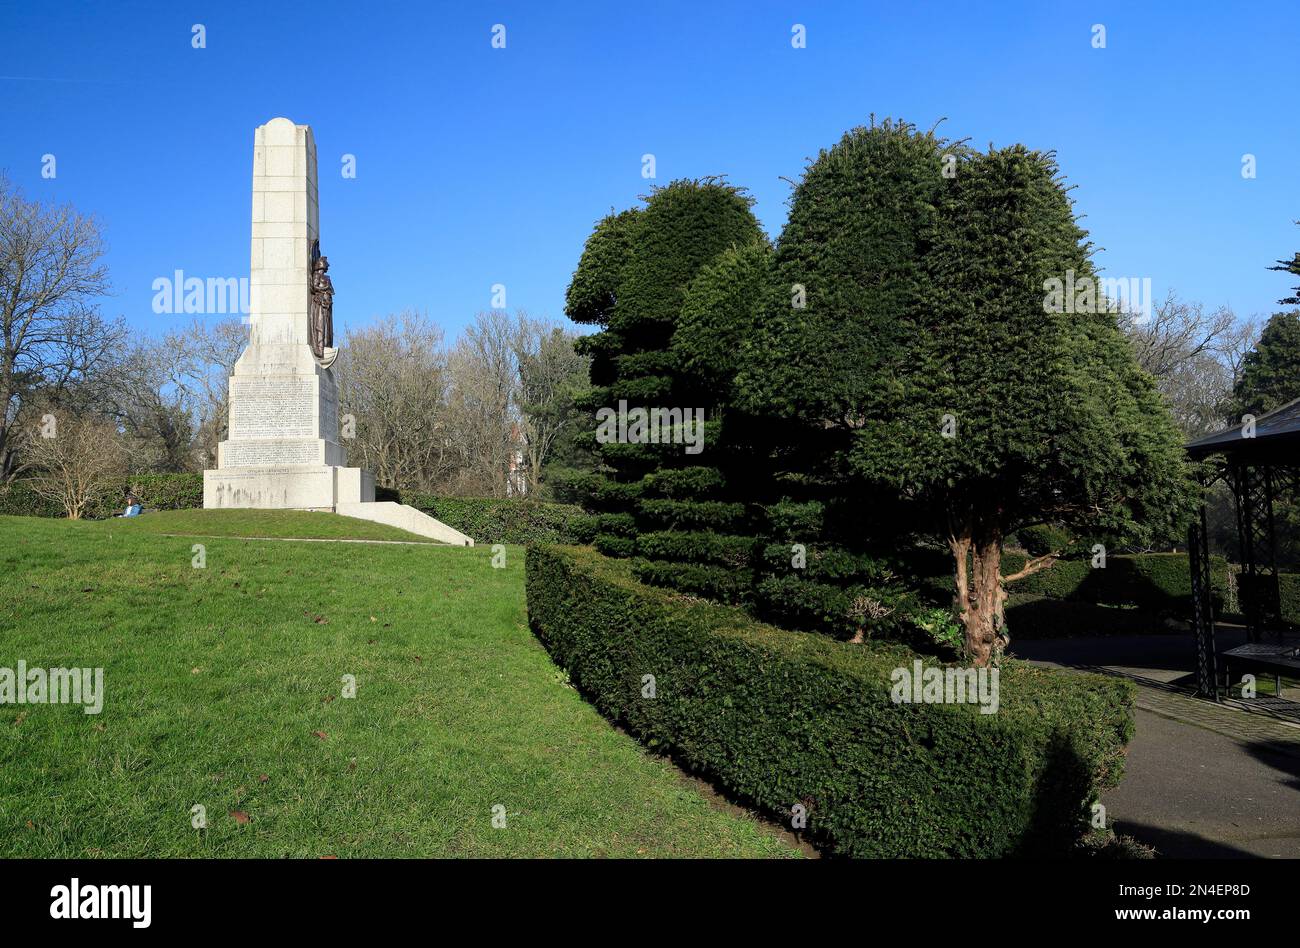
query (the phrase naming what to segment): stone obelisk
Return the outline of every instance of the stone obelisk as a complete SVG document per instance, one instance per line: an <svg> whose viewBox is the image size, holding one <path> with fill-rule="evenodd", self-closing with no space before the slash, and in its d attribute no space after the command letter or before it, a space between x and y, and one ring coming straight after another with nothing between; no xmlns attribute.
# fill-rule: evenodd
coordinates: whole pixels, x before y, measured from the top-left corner
<svg viewBox="0 0 1300 948"><path fill-rule="evenodd" d="M230 378L228 439L218 446L218 469L204 471L204 508L287 508L337 510L341 504L369 503L374 501L374 479L368 472L346 466L346 454L339 442L338 391L332 364L335 350L314 351L312 327L312 251L320 246L316 148L311 128L279 117L256 129L254 150L250 290L250 339Z"/></svg>

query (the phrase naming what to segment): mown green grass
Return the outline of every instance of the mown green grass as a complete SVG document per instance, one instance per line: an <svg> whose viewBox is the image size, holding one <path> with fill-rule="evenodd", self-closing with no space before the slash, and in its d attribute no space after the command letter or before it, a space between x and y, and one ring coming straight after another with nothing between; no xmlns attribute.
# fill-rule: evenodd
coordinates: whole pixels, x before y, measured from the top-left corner
<svg viewBox="0 0 1300 948"><path fill-rule="evenodd" d="M192 510L147 512L139 517L101 521L108 529L124 531L129 537L141 534L280 538L392 540L431 543L435 541L394 527L326 512L251 510Z"/></svg>
<svg viewBox="0 0 1300 948"><path fill-rule="evenodd" d="M611 727L569 687L525 625L522 548L507 547L505 569L492 568L490 548L206 540L206 568L193 567L192 539L163 537L121 522L83 523L0 516L0 667L103 667L106 697L99 716L68 705L0 705L0 857L711 856L795 855L763 823L713 807L672 768ZM207 830L192 829L191 807L206 807ZM356 698L340 697L346 674L357 676ZM496 805L505 807L506 828L491 825Z"/></svg>

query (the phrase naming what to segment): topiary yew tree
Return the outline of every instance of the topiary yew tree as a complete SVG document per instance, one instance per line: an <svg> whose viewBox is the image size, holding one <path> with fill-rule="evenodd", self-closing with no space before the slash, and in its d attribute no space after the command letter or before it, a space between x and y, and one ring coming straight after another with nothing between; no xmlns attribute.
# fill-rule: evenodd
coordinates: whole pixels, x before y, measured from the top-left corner
<svg viewBox="0 0 1300 948"><path fill-rule="evenodd" d="M732 401L735 380L741 367L741 346L752 331L757 302L770 284L771 248L766 236L747 244L728 248L694 278L688 290L672 340L672 349L685 386L689 385L702 398L717 406L729 405Z"/></svg>
<svg viewBox="0 0 1300 948"><path fill-rule="evenodd" d="M979 154L889 122L853 132L815 161L796 190L777 255L782 281L807 285L806 319L778 304L765 309L750 346L757 359L740 384L752 402L765 399L785 413L805 413L848 435L842 461L860 490L893 491L930 531L944 537L953 557L954 603L964 625L965 650L976 665L986 665L1007 642L1003 609L1005 594L1000 566L1003 540L1019 527L1053 520L1095 537L1171 535L1190 509L1191 488L1178 433L1149 377L1139 369L1116 318L1105 306L1048 299L1048 287L1072 270L1076 288L1093 278L1089 246L1050 156L1017 147ZM1027 572L1051 565L1051 554L1030 562Z"/></svg>
<svg viewBox="0 0 1300 948"><path fill-rule="evenodd" d="M635 409L706 410L703 455L686 454L682 443L611 443L598 445L605 470L582 484L588 508L599 512L597 546L606 552L632 554L637 531L697 526L725 533L736 516L734 507L710 501L705 486L717 477L655 476L658 471L699 466L716 451L718 393L703 391L672 345L691 282L724 252L760 245L766 240L751 210L752 200L741 190L716 179L675 181L646 197L645 207L607 216L589 238L566 297L566 312L576 321L594 323L602 330L581 340L582 349L592 355L592 389L584 404L593 413L602 408L617 409L623 401L630 415Z"/></svg>
<svg viewBox="0 0 1300 948"><path fill-rule="evenodd" d="M806 419L833 431L854 429L861 411L897 398L893 386L879 384L888 374L886 359L901 349L921 301L924 257L936 227L936 206L941 189L940 164L945 142L931 134L919 134L909 125L887 121L881 125L851 130L833 148L821 151L793 192L789 217L776 246L773 287L765 299L761 316L746 343L740 382L744 402L753 410Z"/></svg>
<svg viewBox="0 0 1300 948"><path fill-rule="evenodd" d="M903 398L898 413L864 428L855 443L854 465L875 477L893 481L943 514L943 533L954 556L955 599L965 624L967 653L981 665L1005 644L1004 581L999 569L1004 539L1020 527L1052 520L1099 540L1154 542L1176 536L1191 508L1192 488L1179 434L1151 378L1139 368L1115 311L1096 289L1091 250L1051 156L1016 147L962 156L939 204L940 227L927 259L926 304L912 341L902 351ZM1071 301L1051 294L1054 288L1071 284L1079 291ZM1051 552L1031 561L1022 574L1052 564Z"/></svg>

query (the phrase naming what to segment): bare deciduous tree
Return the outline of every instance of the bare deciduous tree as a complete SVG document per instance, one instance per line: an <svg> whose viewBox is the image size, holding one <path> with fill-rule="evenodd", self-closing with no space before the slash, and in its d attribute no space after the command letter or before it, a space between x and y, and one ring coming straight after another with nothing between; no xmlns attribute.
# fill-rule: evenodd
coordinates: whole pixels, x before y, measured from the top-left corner
<svg viewBox="0 0 1300 948"><path fill-rule="evenodd" d="M519 321L499 309L479 313L462 334L451 354L451 410L457 445L461 455L461 473L454 490L458 494L503 497L520 491L518 476L511 477L519 469L522 436L518 407L518 343Z"/></svg>
<svg viewBox="0 0 1300 948"><path fill-rule="evenodd" d="M23 467L12 445L11 430L18 423L23 400L39 390L47 398L94 374L122 339L122 324L105 322L97 311L96 300L110 290L107 271L100 261L105 249L97 223L68 206L55 207L27 200L6 178L0 177L0 481L11 479Z"/></svg>
<svg viewBox="0 0 1300 948"><path fill-rule="evenodd" d="M542 467L557 437L577 421L568 387L586 383L586 360L573 351L572 336L551 322L494 310L479 313L448 350L441 330L424 316L409 312L348 333L339 360L341 412L355 417L355 440L346 443L353 461L373 471L381 485L450 495L502 497L535 492Z"/></svg>
<svg viewBox="0 0 1300 948"><path fill-rule="evenodd" d="M125 453L116 426L109 420L91 414L75 414L56 410L45 413L46 421L42 430L30 440L29 451L33 468L26 481L38 495L63 505L69 519L81 519L92 493L106 479L125 470Z"/></svg>
<svg viewBox="0 0 1300 948"><path fill-rule="evenodd" d="M1239 376L1241 361L1253 346L1259 328L1252 321L1240 321L1227 306L1208 312L1202 304L1182 301L1172 291L1147 320L1139 319L1134 313L1126 316L1125 329L1140 365L1156 378L1177 423L1189 438L1215 430L1223 426L1234 383Z"/></svg>
<svg viewBox="0 0 1300 948"><path fill-rule="evenodd" d="M458 464L447 411L448 367L442 331L424 315L408 311L360 330L349 330L336 366L340 380L340 412L355 419L355 438L345 442L351 462L374 472L378 484L422 491L442 490Z"/></svg>
<svg viewBox="0 0 1300 948"><path fill-rule="evenodd" d="M191 400L185 382L194 362L190 352L169 335L159 339L142 339L129 344L98 378L90 380L88 387L93 394L95 407L116 420L125 434L123 442L133 469L174 473L193 469L192 444L194 432Z"/></svg>
<svg viewBox="0 0 1300 948"><path fill-rule="evenodd" d="M217 464L217 444L225 435L229 376L248 339L248 326L237 317L210 324L198 319L185 328L169 330L161 336L136 338L112 356L98 372L75 390L75 404L83 410L98 411L116 420L124 434L124 443L133 469L169 472L197 471Z"/></svg>
<svg viewBox="0 0 1300 948"><path fill-rule="evenodd" d="M188 360L183 384L187 387L194 416L195 432L194 455L198 469L214 468L217 464L217 446L226 436L228 428L228 385L236 362L248 343L250 327L241 317L231 317L211 324L197 320L181 333L168 334L172 345L186 353Z"/></svg>
<svg viewBox="0 0 1300 948"><path fill-rule="evenodd" d="M574 349L574 336L552 322L522 318L516 342L519 379L519 403L526 471L530 494L537 496L542 470L558 438L582 423L585 417L574 409L573 400L578 392L589 387L589 358L581 355Z"/></svg>

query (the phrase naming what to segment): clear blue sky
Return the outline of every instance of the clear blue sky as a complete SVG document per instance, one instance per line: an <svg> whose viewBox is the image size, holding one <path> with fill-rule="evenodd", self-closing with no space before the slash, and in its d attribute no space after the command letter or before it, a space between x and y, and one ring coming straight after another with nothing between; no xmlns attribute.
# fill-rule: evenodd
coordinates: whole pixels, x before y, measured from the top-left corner
<svg viewBox="0 0 1300 948"><path fill-rule="evenodd" d="M560 317L565 288L594 220L645 192L640 156L656 154L659 184L676 177L721 174L752 191L762 224L775 237L786 217L787 177L797 178L806 159L875 112L928 126L943 117L948 136L1056 150L1109 276L1151 277L1157 297L1168 287L1211 305L1230 304L1241 316L1271 312L1292 281L1265 266L1300 247L1300 123L1293 104L1300 81L1300 21L1286 5L1194 2L805 2L505 3L269 2L79 3L2 1L0 23L0 165L32 197L72 203L102 219L116 293L104 309L146 332L178 318L152 314L152 280L181 268L190 276L247 276L253 128L279 115L313 126L319 151L322 243L336 287L336 322L354 326L407 306L425 309L453 333L478 310L488 308L492 283L506 284L508 308ZM340 156L356 154L357 179L342 179ZM1258 178L1242 179L1242 154L1257 156ZM57 157L57 179L41 179L41 156ZM490 48L494 23L506 25L507 49ZM190 47L194 23L206 25L207 49ZM807 49L790 47L795 22L807 27ZM1091 47L1094 23L1106 25L1107 49Z"/></svg>

